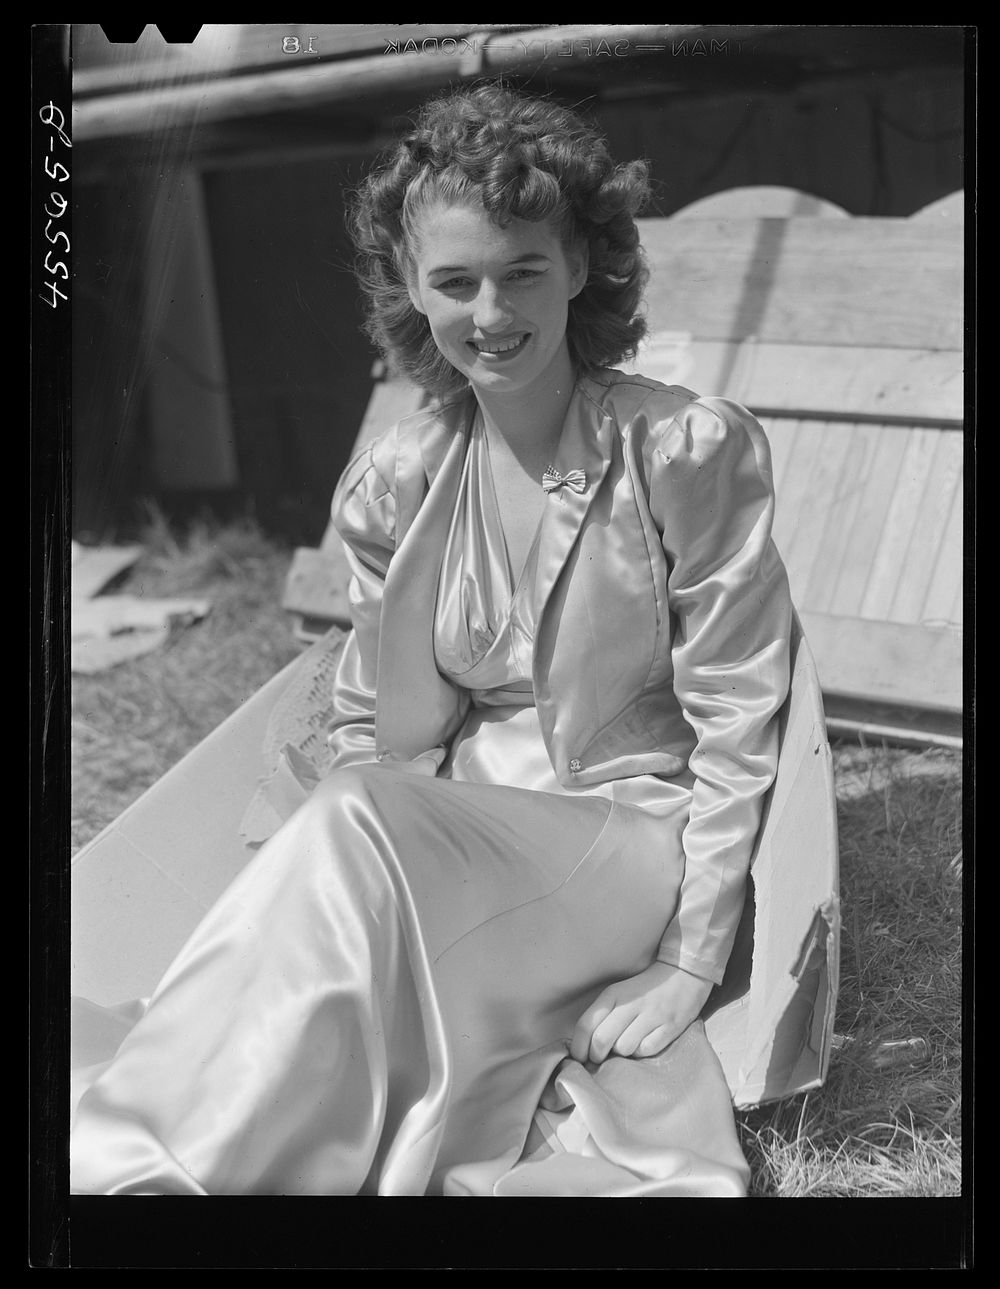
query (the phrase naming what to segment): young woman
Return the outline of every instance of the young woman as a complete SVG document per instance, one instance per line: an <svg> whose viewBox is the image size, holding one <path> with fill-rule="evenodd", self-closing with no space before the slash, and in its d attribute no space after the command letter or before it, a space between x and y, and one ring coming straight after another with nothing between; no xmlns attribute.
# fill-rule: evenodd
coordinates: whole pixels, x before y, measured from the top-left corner
<svg viewBox="0 0 1000 1289"><path fill-rule="evenodd" d="M374 441L345 470L332 509L351 562L353 626L336 673L331 771L251 861L185 946L119 1052L79 1102L72 1145L74 1189L94 1193L301 1194L744 1194L747 1180L724 1079L697 1019L726 965L744 899L748 863L777 756L777 716L787 692L791 610L784 571L770 539L773 496L766 438L745 408L613 369L640 341L644 273L634 218L648 192L644 165L615 166L600 138L563 108L489 85L432 102L357 194L353 221L375 342L436 400ZM643 1087L640 1103L622 1105L621 1087ZM646 1057L651 1083L629 1080Z"/></svg>

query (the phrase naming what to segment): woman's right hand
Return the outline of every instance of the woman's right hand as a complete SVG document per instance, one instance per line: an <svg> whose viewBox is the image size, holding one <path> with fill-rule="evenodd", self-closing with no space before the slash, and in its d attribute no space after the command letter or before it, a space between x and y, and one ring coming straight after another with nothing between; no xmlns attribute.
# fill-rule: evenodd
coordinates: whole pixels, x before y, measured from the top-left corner
<svg viewBox="0 0 1000 1289"><path fill-rule="evenodd" d="M570 1055L581 1063L601 1063L610 1055L645 1057L656 1055L677 1038L700 1014L713 988L713 983L671 965L656 961L638 975L606 987L578 1021L570 1047Z"/></svg>

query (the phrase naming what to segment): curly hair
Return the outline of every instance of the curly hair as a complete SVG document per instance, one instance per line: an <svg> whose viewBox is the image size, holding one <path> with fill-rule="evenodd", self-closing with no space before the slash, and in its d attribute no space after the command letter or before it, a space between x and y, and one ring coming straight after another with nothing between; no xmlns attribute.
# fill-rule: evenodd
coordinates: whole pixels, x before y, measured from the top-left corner
<svg viewBox="0 0 1000 1289"><path fill-rule="evenodd" d="M492 83L450 93L424 105L409 133L380 158L352 199L347 220L358 252L358 278L366 299L366 331L383 355L414 382L442 397L466 387L465 378L439 353L425 316L413 306L406 283L412 267L413 226L416 213L435 202L478 203L501 228L514 220L551 221L566 248L585 243L589 251L589 271L584 289L568 303L567 339L571 360L582 371L610 366L633 354L647 327L638 313L647 273L634 219L649 195L648 169L642 160L616 166L601 136L567 108Z"/></svg>

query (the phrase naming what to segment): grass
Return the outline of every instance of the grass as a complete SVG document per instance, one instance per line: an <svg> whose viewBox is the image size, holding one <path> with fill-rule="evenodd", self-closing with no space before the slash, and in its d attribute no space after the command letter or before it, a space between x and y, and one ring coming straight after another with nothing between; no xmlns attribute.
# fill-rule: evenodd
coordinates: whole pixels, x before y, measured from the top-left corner
<svg viewBox="0 0 1000 1289"><path fill-rule="evenodd" d="M838 1042L825 1088L742 1116L741 1128L757 1194L780 1196L957 1196L961 1189L961 926L962 904L961 760L955 751L866 748L844 741L833 748L838 804L842 902L841 981L835 1029Z"/></svg>
<svg viewBox="0 0 1000 1289"><path fill-rule="evenodd" d="M841 861L842 973L836 1024L837 1046L824 1088L739 1115L739 1130L752 1172L752 1195L779 1197L954 1196L961 1191L961 918L962 912L961 757L955 751L868 747L845 741L834 745ZM102 674L73 677L73 850L85 843L300 650L279 604L291 553L263 535L253 523L196 524L181 538L155 513L143 537L145 553L118 589L158 596L197 594L212 599L211 614L196 625L175 629L165 647Z"/></svg>
<svg viewBox="0 0 1000 1289"><path fill-rule="evenodd" d="M291 553L266 538L254 523L246 521L221 526L197 522L179 539L160 514L154 513L142 538L145 554L114 590L153 597L196 594L211 600L210 614L195 626L174 628L165 647L94 676L73 676L71 842L74 853L115 817L299 651L279 602Z"/></svg>

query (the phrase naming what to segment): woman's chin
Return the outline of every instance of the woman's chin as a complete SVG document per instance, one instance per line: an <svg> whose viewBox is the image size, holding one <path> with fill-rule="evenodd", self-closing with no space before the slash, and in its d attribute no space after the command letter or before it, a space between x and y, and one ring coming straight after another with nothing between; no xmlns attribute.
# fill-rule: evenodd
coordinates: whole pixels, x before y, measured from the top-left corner
<svg viewBox="0 0 1000 1289"><path fill-rule="evenodd" d="M466 374L473 383L493 384L498 382L521 381L529 374L533 365L531 361L533 346L530 339L517 349L507 353L497 354L480 353L472 356L466 367Z"/></svg>
<svg viewBox="0 0 1000 1289"><path fill-rule="evenodd" d="M461 370L473 389L492 394L518 394L544 388L548 378L555 375L555 360L540 365L529 341L529 346L514 358L503 362L495 362L490 359L479 359L463 364Z"/></svg>

